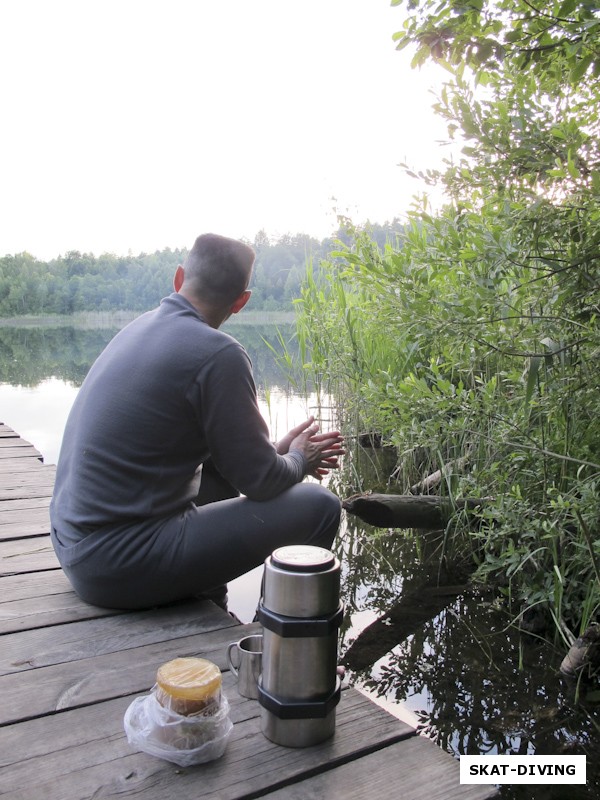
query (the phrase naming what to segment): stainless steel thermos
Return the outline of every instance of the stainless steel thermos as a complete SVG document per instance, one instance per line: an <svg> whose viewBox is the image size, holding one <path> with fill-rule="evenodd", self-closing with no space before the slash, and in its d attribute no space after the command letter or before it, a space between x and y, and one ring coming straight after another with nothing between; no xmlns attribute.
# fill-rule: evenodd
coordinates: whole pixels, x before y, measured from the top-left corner
<svg viewBox="0 0 600 800"><path fill-rule="evenodd" d="M311 546L286 546L276 550L265 561L262 596L258 610L258 617L263 627L263 657L258 699L261 706L261 728L265 736L275 743L291 747L302 747L317 744L334 734L336 707L340 698L340 680L337 674L338 630L343 617L343 607L339 601L340 579L340 562L329 550Z"/></svg>

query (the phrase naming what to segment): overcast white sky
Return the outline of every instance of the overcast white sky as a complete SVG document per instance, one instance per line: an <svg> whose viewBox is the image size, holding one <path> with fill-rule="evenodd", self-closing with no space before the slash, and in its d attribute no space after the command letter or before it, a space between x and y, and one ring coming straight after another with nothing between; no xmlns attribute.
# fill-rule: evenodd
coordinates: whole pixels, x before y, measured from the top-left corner
<svg viewBox="0 0 600 800"><path fill-rule="evenodd" d="M207 230L250 239L262 228L273 236L303 232L322 238L337 228L334 208L355 220L381 222L403 215L419 186L404 176L397 164L405 159L420 169L439 164L447 150L438 144L445 127L430 111L438 72L412 72L407 54L395 51L392 34L402 26L402 11L380 0L107 0L0 0L0 255L26 250L44 260L72 250L122 253L191 246L196 235Z"/></svg>

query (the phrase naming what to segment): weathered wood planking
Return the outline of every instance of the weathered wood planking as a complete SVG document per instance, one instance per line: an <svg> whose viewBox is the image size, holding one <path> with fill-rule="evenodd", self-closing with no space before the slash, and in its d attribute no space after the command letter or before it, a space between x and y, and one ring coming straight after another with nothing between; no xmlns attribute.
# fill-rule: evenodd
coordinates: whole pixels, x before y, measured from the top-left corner
<svg viewBox="0 0 600 800"><path fill-rule="evenodd" d="M7 498L0 503L0 519L2 519L4 514L10 511L17 510L27 510L35 508L43 509L47 514L51 497L49 493L48 495L31 498L15 498L11 499ZM22 516L26 519L26 514Z"/></svg>
<svg viewBox="0 0 600 800"><path fill-rule="evenodd" d="M483 800L497 796L495 788L468 784L459 785L459 763L454 759L450 764L446 755L440 750L432 750L431 743L420 737L416 736L342 765L334 771L327 771L269 794L269 800L321 800L332 797L339 797L345 800L363 800L367 798L409 798L413 800L447 800L451 797L459 797L463 800ZM453 785L454 792L448 788Z"/></svg>
<svg viewBox="0 0 600 800"><path fill-rule="evenodd" d="M0 513L0 541L19 538L19 539L36 536L49 535L50 531L50 521L47 507L40 508L22 508Z"/></svg>
<svg viewBox="0 0 600 800"><path fill-rule="evenodd" d="M7 701L0 706L0 726L70 708L92 704L135 692L144 693L153 685L158 665L180 656L199 656L208 658L224 670L228 669L225 654L226 645L246 632L257 632L257 626L247 626L240 634L240 629L231 618L206 600L203 615L196 626L196 632L190 635L178 636L176 617L172 624L173 636L168 630L145 631L143 637L136 637L130 630L131 619L126 616L106 620L113 634L109 641L99 641L98 645L101 650L97 655L92 653L93 640L78 652L74 652L72 660L65 661L65 650L44 657L53 663L38 667L34 657L29 664L18 660L22 654L12 654L17 660L14 667L22 671L9 671L12 665L4 664L6 672L0 676L0 691ZM133 642L144 642L121 650L111 649L118 638L117 631L126 636L130 633ZM60 637L61 631L55 633Z"/></svg>
<svg viewBox="0 0 600 800"><path fill-rule="evenodd" d="M0 448L4 449L17 448L32 448L33 446L31 443L21 437L17 434L13 432L13 435L7 435L3 437L0 437Z"/></svg>
<svg viewBox="0 0 600 800"><path fill-rule="evenodd" d="M18 434L11 428L4 423L0 423L0 438L17 438Z"/></svg>
<svg viewBox="0 0 600 800"><path fill-rule="evenodd" d="M40 459L20 458L17 456L11 460L9 459L0 461L0 475L4 473L21 472L28 472L41 471L49 469L55 469L54 465L46 465Z"/></svg>
<svg viewBox="0 0 600 800"><path fill-rule="evenodd" d="M50 525L48 510L54 484L55 466L46 466L41 463L41 454L20 438L3 425L3 436L0 440L0 576L60 569L49 539ZM5 445L17 442L15 446L10 448ZM9 452L14 452L12 457L6 457Z"/></svg>
<svg viewBox="0 0 600 800"><path fill-rule="evenodd" d="M42 628L4 635L2 649L0 653L0 676L56 664L62 664L99 655L133 650L146 644L177 639L235 625L234 619L209 601L199 600L145 611L129 612L115 616L95 618L47 628Z"/></svg>
<svg viewBox="0 0 600 800"><path fill-rule="evenodd" d="M20 564L14 560L20 551L10 547L2 551L2 543L11 540L48 535L50 531L48 508L53 489L55 477L55 467L43 465L40 453L5 424L0 424L0 566L0 576L20 571ZM22 551L31 569L37 569L37 560L31 561L33 549ZM41 565L41 569L58 568L58 564L54 562Z"/></svg>
<svg viewBox="0 0 600 800"><path fill-rule="evenodd" d="M4 576L0 578L0 634L11 633L45 627L102 616L110 616L121 612L93 606L85 603L76 596L63 572L58 569L51 571Z"/></svg>
<svg viewBox="0 0 600 800"><path fill-rule="evenodd" d="M0 576L26 572L34 572L51 569L59 569L59 564L51 544L49 535L41 537L32 537L28 539L20 539L4 541L0 541Z"/></svg>
<svg viewBox="0 0 600 800"><path fill-rule="evenodd" d="M0 441L0 459L10 459L28 457L41 460L43 459L42 454L32 445L24 440L20 439L12 439L2 438Z"/></svg>
<svg viewBox="0 0 600 800"><path fill-rule="evenodd" d="M31 443L20 437L17 433L4 423L0 423L0 461L16 459L25 460L36 460L43 461L43 456Z"/></svg>
<svg viewBox="0 0 600 800"><path fill-rule="evenodd" d="M3 474L0 489L0 501L14 499L46 498L51 496L53 489L55 477L55 467L42 467L42 469L24 472L18 472L12 471L9 475Z"/></svg>
<svg viewBox="0 0 600 800"><path fill-rule="evenodd" d="M71 621L79 621L93 618L111 615L108 610L83 603L72 591L59 594L53 594L43 599L43 606L38 597L9 601L2 599L0 603L0 634L13 633L34 628L47 627L65 623ZM7 576L0 579L0 595L6 587L6 581L15 576ZM62 571L57 573L62 576Z"/></svg>
<svg viewBox="0 0 600 800"><path fill-rule="evenodd" d="M186 770L131 750L122 732L122 719L131 697L22 724L30 729L17 743L9 734L6 742L0 737L0 751L9 748L13 762L2 771L2 796L12 800L42 796L47 800L76 800L93 797L109 798L131 794L149 800L162 800L166 797L176 797L180 800L196 800L199 796L224 800L254 796L320 770L334 768L350 758L354 758L414 735L414 730L373 705L370 701L354 690L347 690L338 708L336 732L330 741L314 747L298 749L283 748L271 743L260 733L259 708L255 701L241 701L226 679L225 690L232 701L233 733L223 757L217 761ZM56 743L51 751L35 757L31 751L32 746L39 748L39 740L47 737ZM74 737L72 728L81 729L84 723L86 728L81 737ZM62 743L66 737L69 742L67 751ZM82 710L86 713L85 724L80 717Z"/></svg>
<svg viewBox="0 0 600 800"><path fill-rule="evenodd" d="M4 576L0 578L0 634L11 633L62 624L68 622L102 616L111 616L120 612L96 607L85 603L76 596L62 570L57 569L51 571Z"/></svg>
<svg viewBox="0 0 600 800"><path fill-rule="evenodd" d="M69 594L76 597L67 578L61 570L40 573L36 577L29 574L22 574L7 576L1 579L0 604L5 603L36 598L42 611L42 605L51 596Z"/></svg>

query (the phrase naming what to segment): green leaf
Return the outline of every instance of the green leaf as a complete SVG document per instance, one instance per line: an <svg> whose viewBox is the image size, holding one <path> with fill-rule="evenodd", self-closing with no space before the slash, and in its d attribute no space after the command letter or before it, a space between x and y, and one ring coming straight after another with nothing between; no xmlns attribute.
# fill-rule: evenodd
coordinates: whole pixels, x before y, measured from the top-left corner
<svg viewBox="0 0 600 800"><path fill-rule="evenodd" d="M577 3L576 0L564 0L555 16L563 18L570 14L576 7Z"/></svg>
<svg viewBox="0 0 600 800"><path fill-rule="evenodd" d="M578 82L584 76L588 69L594 59L594 55L590 53L586 56L578 60L576 64L573 68L570 73L570 77L573 82Z"/></svg>
<svg viewBox="0 0 600 800"><path fill-rule="evenodd" d="M534 356L530 358L524 402L526 416L529 416L532 397L536 388L539 370L542 362L542 358L538 356Z"/></svg>
<svg viewBox="0 0 600 800"><path fill-rule="evenodd" d="M559 569L558 565L554 565L554 570L558 578L560 583L563 584L563 579Z"/></svg>
<svg viewBox="0 0 600 800"><path fill-rule="evenodd" d="M572 153L569 149L568 156L567 166L569 174L572 178L577 179L580 177L580 173L575 164L572 155Z"/></svg>
<svg viewBox="0 0 600 800"><path fill-rule="evenodd" d="M550 132L554 138L558 138L562 140L566 140L566 136L564 132L561 128L555 127L553 127L550 131Z"/></svg>

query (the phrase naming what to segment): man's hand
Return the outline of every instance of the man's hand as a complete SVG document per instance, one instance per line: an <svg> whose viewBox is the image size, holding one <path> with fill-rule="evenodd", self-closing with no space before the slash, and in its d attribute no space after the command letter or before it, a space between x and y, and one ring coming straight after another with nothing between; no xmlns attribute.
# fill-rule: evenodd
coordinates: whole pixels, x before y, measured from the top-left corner
<svg viewBox="0 0 600 800"><path fill-rule="evenodd" d="M342 448L343 438L339 431L324 433L318 433L319 427L312 416L309 419L294 428L276 445L278 454L284 454L293 449L300 450L303 454L307 463L306 473L320 480L329 473L330 469L335 469L339 467L338 458L346 452Z"/></svg>

